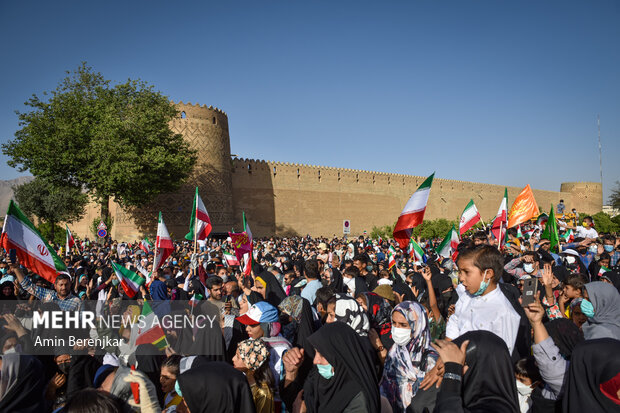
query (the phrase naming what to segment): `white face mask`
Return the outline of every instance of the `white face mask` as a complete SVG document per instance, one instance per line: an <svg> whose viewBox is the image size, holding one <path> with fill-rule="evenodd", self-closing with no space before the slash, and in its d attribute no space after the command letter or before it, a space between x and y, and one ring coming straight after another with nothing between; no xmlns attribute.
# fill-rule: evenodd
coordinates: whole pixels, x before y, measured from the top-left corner
<svg viewBox="0 0 620 413"><path fill-rule="evenodd" d="M411 338L411 328L401 328L393 326L391 330L392 338L396 345L404 346L410 342Z"/></svg>
<svg viewBox="0 0 620 413"><path fill-rule="evenodd" d="M343 276L343 282L349 289L353 294L355 291L355 279L346 277Z"/></svg>
<svg viewBox="0 0 620 413"><path fill-rule="evenodd" d="M570 264L574 264L576 259L575 258L574 256L566 256L565 258L567 263Z"/></svg>
<svg viewBox="0 0 620 413"><path fill-rule="evenodd" d="M516 385L518 392L521 396L528 396L532 393L533 389L525 384L518 380L516 380Z"/></svg>
<svg viewBox="0 0 620 413"><path fill-rule="evenodd" d="M534 271L534 265L530 263L524 263L523 266L524 271L530 274Z"/></svg>

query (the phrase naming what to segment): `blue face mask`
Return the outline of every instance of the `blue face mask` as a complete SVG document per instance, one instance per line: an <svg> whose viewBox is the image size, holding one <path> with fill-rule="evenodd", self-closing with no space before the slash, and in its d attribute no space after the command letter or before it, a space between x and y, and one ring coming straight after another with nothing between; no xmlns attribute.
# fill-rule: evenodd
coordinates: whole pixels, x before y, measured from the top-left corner
<svg viewBox="0 0 620 413"><path fill-rule="evenodd" d="M181 392L178 380L176 380L175 383L174 389L177 394L182 397L183 397Z"/></svg>
<svg viewBox="0 0 620 413"><path fill-rule="evenodd" d="M4 274L2 275L6 274L7 270L6 268L2 268L1 270L0 268L0 274Z"/></svg>
<svg viewBox="0 0 620 413"><path fill-rule="evenodd" d="M372 271L373 267L372 265L367 265L366 269L368 270L366 271Z"/></svg>
<svg viewBox="0 0 620 413"><path fill-rule="evenodd" d="M119 284L119 280L116 279L112 280L112 282L113 286L117 286Z"/></svg>
<svg viewBox="0 0 620 413"><path fill-rule="evenodd" d="M324 378L329 380L330 379L334 376L334 372L332 367L331 364L321 365L323 364L316 364L317 368L320 375Z"/></svg>
<svg viewBox="0 0 620 413"><path fill-rule="evenodd" d="M593 309L593 304L588 300L587 299L583 299L580 305L582 311L585 316L589 318L593 318L595 314L594 307Z"/></svg>
<svg viewBox="0 0 620 413"><path fill-rule="evenodd" d="M612 245L604 245L604 250L609 253L613 251L614 250L614 246Z"/></svg>
<svg viewBox="0 0 620 413"><path fill-rule="evenodd" d="M472 295L476 296L479 296L483 294L489 286L490 280L486 280L486 274L487 270L485 270L483 277L484 277L483 280L480 284L479 289Z"/></svg>
<svg viewBox="0 0 620 413"><path fill-rule="evenodd" d="M173 265L177 265L178 261L174 260L173 259L173 263L172 261Z"/></svg>

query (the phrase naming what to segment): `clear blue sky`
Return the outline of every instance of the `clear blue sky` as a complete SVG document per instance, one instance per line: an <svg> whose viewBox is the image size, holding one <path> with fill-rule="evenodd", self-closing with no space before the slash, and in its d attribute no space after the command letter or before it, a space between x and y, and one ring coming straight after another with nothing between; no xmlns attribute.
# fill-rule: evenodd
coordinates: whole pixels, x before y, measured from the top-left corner
<svg viewBox="0 0 620 413"><path fill-rule="evenodd" d="M0 3L0 142L10 140L18 126L15 112L31 94L53 89L65 73L85 60L113 82L138 77L151 83L173 100L218 106L229 114L232 152L244 157L420 175L437 171L437 177L507 185L559 190L561 181L599 181L596 115L601 115L605 198L620 172L620 1L410 1L394 2L330 1L172 2L126 0L122 2L21 1ZM20 175L1 156L0 178L9 179Z"/></svg>

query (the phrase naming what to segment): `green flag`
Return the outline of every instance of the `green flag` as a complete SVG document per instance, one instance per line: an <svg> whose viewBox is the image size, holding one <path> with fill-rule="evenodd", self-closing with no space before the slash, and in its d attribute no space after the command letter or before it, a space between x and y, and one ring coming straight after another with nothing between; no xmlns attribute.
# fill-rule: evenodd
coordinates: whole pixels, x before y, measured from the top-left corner
<svg viewBox="0 0 620 413"><path fill-rule="evenodd" d="M557 223L555 216L554 209L553 205L551 205L551 209L545 229L541 236L541 239L546 239L550 241L550 251L558 252L559 238Z"/></svg>

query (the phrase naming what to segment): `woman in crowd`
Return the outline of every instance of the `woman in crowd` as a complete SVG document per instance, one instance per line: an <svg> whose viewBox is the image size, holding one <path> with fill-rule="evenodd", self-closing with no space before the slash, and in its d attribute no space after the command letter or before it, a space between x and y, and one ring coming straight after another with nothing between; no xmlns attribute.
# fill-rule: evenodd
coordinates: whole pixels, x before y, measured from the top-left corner
<svg viewBox="0 0 620 413"><path fill-rule="evenodd" d="M452 342L445 340L438 340L433 346L437 351L445 366L445 371L437 399L434 412L439 413L480 412L511 413L518 413L519 407L514 372L508 348L503 340L493 333L486 331L471 331L460 336Z"/></svg>
<svg viewBox="0 0 620 413"><path fill-rule="evenodd" d="M244 373L249 383L257 413L270 413L274 411L274 394L275 382L269 366L269 351L261 339L256 340L248 339L239 343L235 357L233 359L233 366L238 370Z"/></svg>
<svg viewBox="0 0 620 413"><path fill-rule="evenodd" d="M164 361L161 366L159 381L161 386L161 389L164 394L163 404L164 410L180 404L182 397L175 391L175 385L177 378L180 373L180 366L181 356L177 355L169 355Z"/></svg>
<svg viewBox="0 0 620 413"><path fill-rule="evenodd" d="M312 370L305 382L304 389L304 403L309 413L322 412L357 412L371 413L379 411L379 399L378 382L372 359L368 355L361 343L366 337L360 337L352 328L341 322L335 322L323 326L307 339L314 352L312 356L316 369Z"/></svg>
<svg viewBox="0 0 620 413"><path fill-rule="evenodd" d="M581 303L581 309L587 320L582 327L586 340L607 337L620 340L620 294L614 286L608 283L597 281L586 284L584 288L584 297Z"/></svg>
<svg viewBox="0 0 620 413"><path fill-rule="evenodd" d="M424 400L414 401L420 385L426 373L434 367L437 356L431 346L430 332L425 308L420 303L406 301L397 305L392 312L392 322L391 333L394 343L385 360L383 375L380 385L381 395L387 399L394 412L421 411L425 407L432 411L436 392L430 391L428 395Z"/></svg>
<svg viewBox="0 0 620 413"><path fill-rule="evenodd" d="M227 363L218 361L205 363L190 369L180 374L175 385L178 394L182 396L183 400L178 410L186 408L189 413L255 413L255 408L251 391L245 375Z"/></svg>

